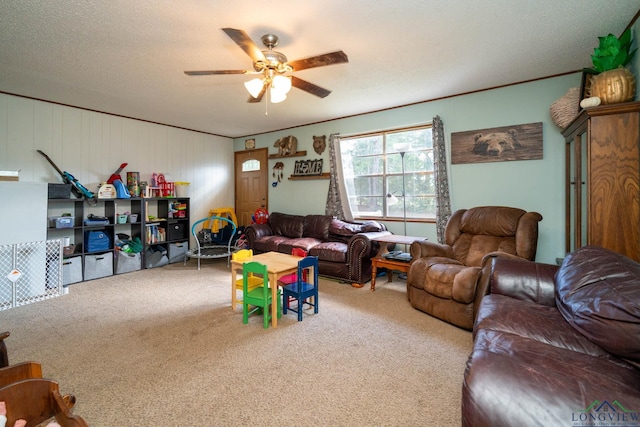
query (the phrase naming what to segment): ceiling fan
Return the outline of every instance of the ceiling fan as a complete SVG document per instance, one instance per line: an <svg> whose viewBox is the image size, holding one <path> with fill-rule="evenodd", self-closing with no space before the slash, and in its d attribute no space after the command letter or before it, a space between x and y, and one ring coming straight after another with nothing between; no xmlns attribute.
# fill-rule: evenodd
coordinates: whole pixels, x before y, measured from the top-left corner
<svg viewBox="0 0 640 427"><path fill-rule="evenodd" d="M253 103L260 102L268 88L272 104L286 100L286 95L292 86L322 98L327 96L332 92L295 76L285 76L286 74L312 68L348 62L348 56L341 50L289 62L284 54L273 50L278 44L278 36L271 34L265 34L261 39L267 50L261 51L258 47L243 30L228 28L221 29L241 48L253 59L253 70L218 70L184 71L185 75L194 76L228 74L258 74L263 76L249 81L244 84L250 94L248 102Z"/></svg>

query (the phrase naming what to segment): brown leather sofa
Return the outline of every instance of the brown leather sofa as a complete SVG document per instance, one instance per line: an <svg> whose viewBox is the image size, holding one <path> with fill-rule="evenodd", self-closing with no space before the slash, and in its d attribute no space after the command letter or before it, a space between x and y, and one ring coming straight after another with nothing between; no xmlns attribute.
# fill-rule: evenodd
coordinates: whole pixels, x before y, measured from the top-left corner
<svg viewBox="0 0 640 427"><path fill-rule="evenodd" d="M462 425L471 427L492 426L633 426L640 425L640 264L614 252L596 246L585 246L566 256L561 266L501 258L490 259L484 267L489 277L490 293L482 299L473 332L474 348L468 360L462 388Z"/></svg>
<svg viewBox="0 0 640 427"><path fill-rule="evenodd" d="M267 224L253 224L245 228L245 235L249 247L256 253L273 251L290 254L294 247L306 250L310 256L318 256L319 274L345 281L359 287L371 279L371 259L378 251L378 243L371 240L373 237L390 234L384 225L374 221L359 223L352 223L339 220L327 215L294 215L275 212L269 215Z"/></svg>
<svg viewBox="0 0 640 427"><path fill-rule="evenodd" d="M489 254L498 253L503 256L534 260L536 255L538 235L538 222L543 218L538 212L527 212L518 208L498 206L483 206L457 210L450 218L445 229L445 244L428 241L416 241L410 246L412 261L407 280L407 294L411 305L415 308L447 322L468 330L472 329L478 305L486 291L486 286L482 286L481 275L482 260Z"/></svg>

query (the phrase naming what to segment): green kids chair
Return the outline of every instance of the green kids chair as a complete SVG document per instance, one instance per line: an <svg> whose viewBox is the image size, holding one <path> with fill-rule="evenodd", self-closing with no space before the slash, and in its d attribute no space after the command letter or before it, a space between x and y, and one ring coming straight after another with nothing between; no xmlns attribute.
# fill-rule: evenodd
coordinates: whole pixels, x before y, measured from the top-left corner
<svg viewBox="0 0 640 427"><path fill-rule="evenodd" d="M275 302L278 306L277 312L279 317L281 317L281 305L280 300L281 292L279 288L278 291L276 301L272 301L272 291L268 284L268 270L266 265L256 262L248 262L243 265L243 324L247 324L249 314L262 311L264 324L264 329L268 329L271 316L270 306ZM262 285L249 290L249 284L252 274L254 278L261 277L263 282ZM277 287L277 284L272 285Z"/></svg>

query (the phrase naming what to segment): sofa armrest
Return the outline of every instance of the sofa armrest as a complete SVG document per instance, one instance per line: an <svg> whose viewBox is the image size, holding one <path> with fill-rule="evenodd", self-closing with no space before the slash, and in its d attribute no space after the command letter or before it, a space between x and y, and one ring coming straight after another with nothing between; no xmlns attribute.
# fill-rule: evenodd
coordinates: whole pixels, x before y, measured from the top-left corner
<svg viewBox="0 0 640 427"><path fill-rule="evenodd" d="M509 257L505 257L496 252L495 255L486 258L482 268L483 279L487 279L489 288L488 293L499 294L548 306L555 306L555 284L554 279L558 266Z"/></svg>
<svg viewBox="0 0 640 427"><path fill-rule="evenodd" d="M358 233L351 237L347 245L347 261L349 265L349 277L352 282L361 284L371 279L363 276L369 272L369 268L363 268L363 263L367 261L370 265L370 259L377 254L379 246L378 242L373 241L374 238L392 234L390 231L381 231L377 232L370 232Z"/></svg>
<svg viewBox="0 0 640 427"><path fill-rule="evenodd" d="M249 248L253 249L255 241L261 237L266 236L273 235L272 229L268 223L263 224L252 224L246 227L244 232Z"/></svg>
<svg viewBox="0 0 640 427"><path fill-rule="evenodd" d="M419 258L428 257L444 257L448 258L455 259L453 252L453 248L451 246L434 242L423 240L415 241L411 244L410 249L411 256L414 260Z"/></svg>
<svg viewBox="0 0 640 427"><path fill-rule="evenodd" d="M373 257L378 253L379 243L374 241L375 238L393 234L388 231L379 231L377 232L368 232L358 233L351 237L348 244L349 248L349 256L351 256L352 250L358 249L357 254L361 256Z"/></svg>

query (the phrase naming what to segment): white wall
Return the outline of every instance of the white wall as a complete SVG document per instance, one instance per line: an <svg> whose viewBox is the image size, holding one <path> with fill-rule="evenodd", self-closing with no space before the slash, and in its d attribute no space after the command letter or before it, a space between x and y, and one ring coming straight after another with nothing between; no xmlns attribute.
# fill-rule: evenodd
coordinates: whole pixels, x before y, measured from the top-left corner
<svg viewBox="0 0 640 427"><path fill-rule="evenodd" d="M0 193L5 204L5 208L0 210L0 222L3 226L0 235L0 245L7 245L19 243L38 242L46 240L47 202L47 187L46 183L6 182L0 182ZM42 227L36 227L38 223Z"/></svg>
<svg viewBox="0 0 640 427"><path fill-rule="evenodd" d="M580 72L571 75L553 78L404 107L282 131L253 136L257 147L268 147L271 154L277 153L273 145L280 136L293 135L298 138L298 150L307 150L307 156L284 159L284 182L269 188L269 210L298 214L324 213L329 180L289 181L296 160L324 158L325 171L329 171L329 149L319 156L313 151L311 136L338 133L345 135L430 123L436 114L443 120L449 159L451 150L451 133L479 129L538 122L543 122L543 160L535 160L453 165L448 162L453 210L482 205L506 205L539 212L545 218L541 221L537 261L555 263L555 258L564 256L564 140L559 130L550 119L549 106L566 92L568 88L580 85ZM423 236L436 241L435 225L426 223L408 223L407 234ZM404 225L400 222L384 222L391 231L402 235ZM244 137L234 141L236 151L244 148ZM273 167L275 160L269 159L269 168Z"/></svg>
<svg viewBox="0 0 640 427"><path fill-rule="evenodd" d="M139 171L141 180L149 180L153 172L163 173L173 180L190 182L189 193L191 199L192 221L206 217L210 209L234 205L233 146L231 139L130 119L4 94L0 94L0 170L20 170L20 182L60 182L58 174L36 150L41 149L62 169L72 174L90 190L95 191L99 183L105 181L123 163L129 163L121 175L124 179L127 171ZM8 207L12 203L0 195Z"/></svg>

